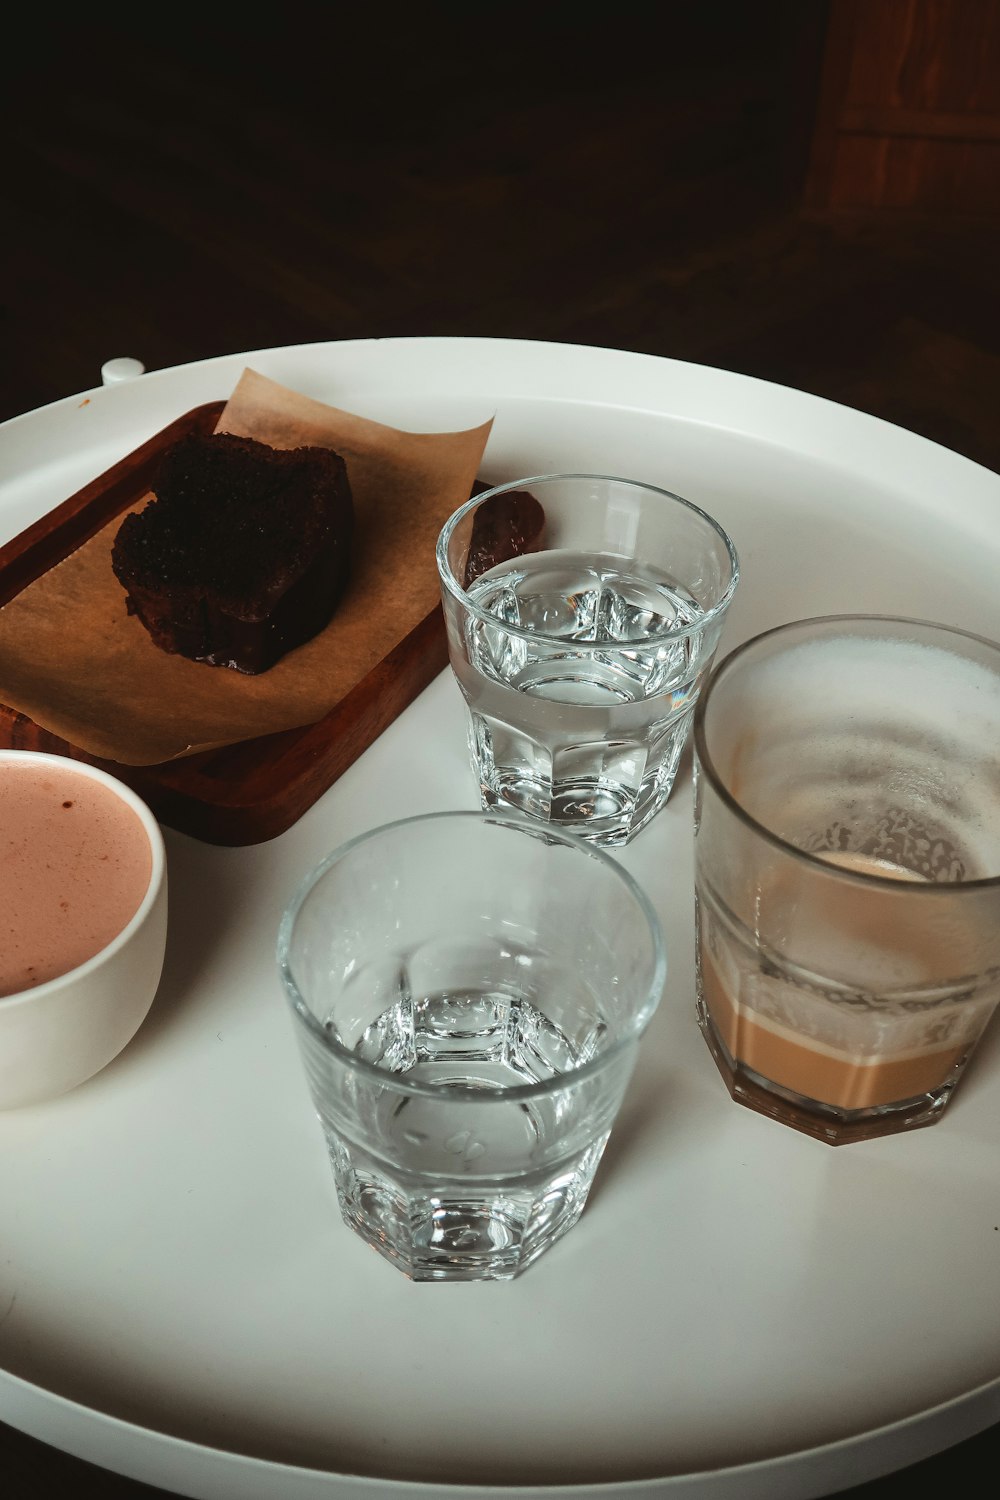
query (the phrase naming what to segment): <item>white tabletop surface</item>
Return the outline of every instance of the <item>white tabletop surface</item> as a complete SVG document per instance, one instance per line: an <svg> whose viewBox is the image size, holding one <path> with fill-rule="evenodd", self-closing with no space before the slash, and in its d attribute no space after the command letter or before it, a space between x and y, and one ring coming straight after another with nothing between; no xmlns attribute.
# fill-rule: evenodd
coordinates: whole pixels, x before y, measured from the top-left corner
<svg viewBox="0 0 1000 1500"><path fill-rule="evenodd" d="M947 1116L934 1128L833 1149L733 1104L694 1023L690 766L663 814L618 858L643 882L664 918L671 962L666 989L587 1210L576 1229L513 1284L412 1285L344 1228L274 972L274 939L281 908L307 868L344 837L406 813L476 805L460 696L443 673L291 830L264 845L227 850L167 830L171 909L165 978L146 1024L114 1064L63 1100L0 1115L0 1419L95 1463L202 1500L350 1500L386 1496L664 1495L676 1500L807 1500L915 1461L1000 1420L1000 1030L992 1025ZM721 650L781 620L842 610L910 614L999 636L1000 477L918 437L845 408L746 377L618 351L495 340L402 339L299 346L229 356L93 389L0 426L0 540L10 537L192 406L228 397L245 365L312 397L403 428L444 431L495 418L482 476L495 481L564 468L622 473L676 490L716 515L736 541L744 570Z"/></svg>

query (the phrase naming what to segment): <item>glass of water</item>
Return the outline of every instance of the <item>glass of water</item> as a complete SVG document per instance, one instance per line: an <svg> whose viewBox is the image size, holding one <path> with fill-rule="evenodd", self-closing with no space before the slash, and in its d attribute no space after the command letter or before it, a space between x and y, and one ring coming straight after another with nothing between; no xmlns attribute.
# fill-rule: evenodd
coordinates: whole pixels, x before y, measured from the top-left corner
<svg viewBox="0 0 1000 1500"><path fill-rule="evenodd" d="M277 958L313 1101L328 1146L341 1213L347 1225L410 1278L420 1281L506 1280L523 1271L578 1221L631 1075L641 1038L659 1003L667 962L659 921L639 886L611 857L571 837L505 814L454 812L412 818L373 829L331 853L304 881L281 920Z"/></svg>
<svg viewBox="0 0 1000 1500"><path fill-rule="evenodd" d="M672 790L699 690L710 666L740 577L736 547L717 521L687 500L649 484L601 474L553 474L524 479L480 493L453 514L438 537L437 558L452 667L468 709L470 749L485 809L510 809L603 846L624 845L662 809Z"/></svg>

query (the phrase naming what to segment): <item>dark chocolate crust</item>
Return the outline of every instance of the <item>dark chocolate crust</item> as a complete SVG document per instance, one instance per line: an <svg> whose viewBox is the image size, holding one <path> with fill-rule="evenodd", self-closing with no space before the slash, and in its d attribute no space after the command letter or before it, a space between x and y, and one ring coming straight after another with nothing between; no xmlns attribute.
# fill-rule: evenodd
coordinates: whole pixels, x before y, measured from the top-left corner
<svg viewBox="0 0 1000 1500"><path fill-rule="evenodd" d="M471 539L461 587L467 589L474 580L498 564L540 549L544 535L545 515L541 504L527 491L513 491L491 497L474 511ZM486 488L478 482L473 492Z"/></svg>
<svg viewBox="0 0 1000 1500"><path fill-rule="evenodd" d="M153 486L154 498L121 522L112 549L112 569L125 590L127 611L138 618L161 649L195 660L257 675L324 628L334 613L349 579L353 503L344 459L332 450L315 446L281 451L249 438L218 434L183 438L167 452Z"/></svg>

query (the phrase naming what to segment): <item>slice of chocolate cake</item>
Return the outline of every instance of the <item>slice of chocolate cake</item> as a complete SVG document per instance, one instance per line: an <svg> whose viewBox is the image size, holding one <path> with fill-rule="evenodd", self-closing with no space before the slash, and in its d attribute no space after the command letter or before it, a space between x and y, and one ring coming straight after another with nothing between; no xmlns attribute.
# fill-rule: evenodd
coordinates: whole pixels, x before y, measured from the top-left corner
<svg viewBox="0 0 1000 1500"><path fill-rule="evenodd" d="M312 446L283 451L249 438L218 434L182 438L165 453L149 503L123 519L113 544L112 567L126 594L126 604L161 649L195 660L257 675L319 632L331 619L349 578L353 503L344 459L330 449Z"/></svg>

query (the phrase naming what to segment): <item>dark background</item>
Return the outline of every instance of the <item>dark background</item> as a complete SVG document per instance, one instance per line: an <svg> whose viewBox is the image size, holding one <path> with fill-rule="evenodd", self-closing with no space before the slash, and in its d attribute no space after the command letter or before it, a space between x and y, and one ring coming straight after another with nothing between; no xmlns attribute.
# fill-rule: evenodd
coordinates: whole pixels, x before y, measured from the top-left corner
<svg viewBox="0 0 1000 1500"><path fill-rule="evenodd" d="M75 18L33 23L3 92L3 134L0 419L99 384L104 360L130 354L151 369L271 345L383 335L472 334L623 347L742 371L855 405L925 434L993 468L1000 466L997 180L1000 96L1000 35L996 0L874 0L832 6L841 28L859 11L854 48L857 95L875 96L863 69L880 43L886 53L885 87L940 129L959 114L979 131L992 120L998 138L930 141L948 160L917 168L897 135L883 203L857 162L826 183L832 111L820 109L823 57L844 50L823 0L661 4L625 4L596 16L569 4L475 8L431 5L402 27L379 9L360 20L334 5L219 20L208 7L156 32ZM941 81L941 49L958 82Z"/></svg>
<svg viewBox="0 0 1000 1500"><path fill-rule="evenodd" d="M449 334L524 338L624 348L745 372L862 408L1000 471L1000 0L772 0L661 4L580 9L574 5L435 6L350 12L336 5L229 14L183 7L157 11L155 28L126 9L116 25L81 14L24 19L16 46L8 46L1 110L0 421L97 385L106 359L133 355L150 370L259 347L373 336ZM130 1500L156 1492L96 1470L0 1427L0 1487L11 1500L47 1493ZM1000 1428L892 1477L855 1488L853 1500L992 1492Z"/></svg>

